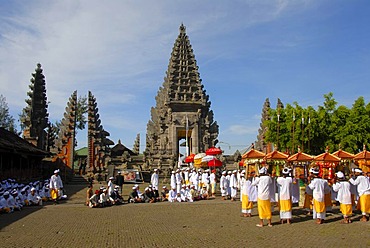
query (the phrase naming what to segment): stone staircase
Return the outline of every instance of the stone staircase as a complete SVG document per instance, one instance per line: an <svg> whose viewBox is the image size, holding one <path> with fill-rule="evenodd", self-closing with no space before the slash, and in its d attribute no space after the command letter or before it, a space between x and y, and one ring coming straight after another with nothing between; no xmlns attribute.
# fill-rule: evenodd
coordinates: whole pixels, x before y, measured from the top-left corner
<svg viewBox="0 0 370 248"><path fill-rule="evenodd" d="M88 185L88 183L87 179L83 176L76 174L72 177L72 178L68 183L68 184L73 185Z"/></svg>

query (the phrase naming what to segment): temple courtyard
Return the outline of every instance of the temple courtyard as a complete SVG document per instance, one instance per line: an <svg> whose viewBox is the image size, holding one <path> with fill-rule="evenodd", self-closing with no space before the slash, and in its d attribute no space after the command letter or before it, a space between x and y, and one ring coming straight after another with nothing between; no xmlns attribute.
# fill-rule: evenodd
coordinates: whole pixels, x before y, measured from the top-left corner
<svg viewBox="0 0 370 248"><path fill-rule="evenodd" d="M313 220L297 207L293 211L293 224L280 224L277 208L273 215L273 227L256 228L258 222L257 209L253 209L254 216L250 218L240 217L241 202L222 201L219 196L215 199L189 203L172 203L164 202L156 203L128 204L97 209L91 209L84 206L86 185L79 185L66 185L66 189L69 199L57 205L47 203L40 207L26 207L20 212L0 215L0 247L7 247L173 247L319 247L370 247L370 222L360 222L358 214L354 216L353 224L340 224L341 217L338 207L334 207L333 214L329 214L325 224L317 225ZM124 184L124 196L126 200L131 185ZM95 183L94 189L98 188L101 184Z"/></svg>

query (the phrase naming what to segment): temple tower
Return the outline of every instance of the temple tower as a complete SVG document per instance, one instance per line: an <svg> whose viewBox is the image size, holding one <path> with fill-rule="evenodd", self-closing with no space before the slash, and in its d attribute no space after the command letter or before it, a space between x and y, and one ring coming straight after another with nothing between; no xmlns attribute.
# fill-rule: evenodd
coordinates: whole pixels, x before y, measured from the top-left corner
<svg viewBox="0 0 370 248"><path fill-rule="evenodd" d="M48 126L48 119L47 106L48 108L46 93L46 88L45 77L43 74L43 69L41 68L41 64L37 64L37 67L30 80L31 84L29 85L30 91L26 94L30 97L24 101L26 101L27 105L23 110L23 114L21 121L24 126L23 137L25 139L39 148L44 150L48 150L47 143L46 130L45 130Z"/></svg>
<svg viewBox="0 0 370 248"><path fill-rule="evenodd" d="M61 121L58 136L55 142L55 148L51 151L55 154L54 159L55 160L58 158L66 165L73 170L74 153L75 141L76 116L77 106L77 91L74 91L69 100L65 109L64 115Z"/></svg>
<svg viewBox="0 0 370 248"><path fill-rule="evenodd" d="M203 152L210 147L215 146L218 141L219 128L214 118L213 111L210 109L211 103L199 75L197 63L184 25L181 25L179 34L174 44L165 78L162 87L159 88L156 98L156 106L151 108L151 118L147 125L145 160L150 167L166 167L170 168L174 167L179 155L179 140L186 141L187 154Z"/></svg>
<svg viewBox="0 0 370 248"><path fill-rule="evenodd" d="M101 124L101 122L96 101L96 99L90 91L88 93L88 152L87 165L90 171L94 172L100 172L106 168L110 159L110 145L114 145L114 142L107 138L110 134L105 130Z"/></svg>

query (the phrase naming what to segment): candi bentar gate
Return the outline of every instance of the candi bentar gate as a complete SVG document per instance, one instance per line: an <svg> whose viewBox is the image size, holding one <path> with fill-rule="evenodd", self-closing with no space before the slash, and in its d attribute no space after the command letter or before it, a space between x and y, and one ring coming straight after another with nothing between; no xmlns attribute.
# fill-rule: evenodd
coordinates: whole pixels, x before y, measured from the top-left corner
<svg viewBox="0 0 370 248"><path fill-rule="evenodd" d="M172 168L176 165L180 152L180 144L186 142L186 154L203 152L210 147L215 146L218 142L219 127L217 123L214 119L213 111L210 109L211 103L202 83L191 44L187 35L185 26L183 24L179 28L180 32L174 44L165 78L163 84L159 89L156 98L156 106L151 108L151 118L147 124L146 145L146 149L144 153L146 163L153 168Z"/></svg>

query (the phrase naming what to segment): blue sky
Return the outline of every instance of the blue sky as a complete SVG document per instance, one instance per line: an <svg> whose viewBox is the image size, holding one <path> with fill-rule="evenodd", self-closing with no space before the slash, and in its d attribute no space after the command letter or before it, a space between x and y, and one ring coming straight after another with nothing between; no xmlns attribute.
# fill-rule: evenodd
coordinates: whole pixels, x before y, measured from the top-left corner
<svg viewBox="0 0 370 248"><path fill-rule="evenodd" d="M29 80L38 62L42 64L47 85L48 109L51 121L61 119L69 96L77 89L79 95L86 95L89 89L96 97L103 126L111 134L111 138L115 143L120 139L127 147L132 147L137 133L141 134L141 152L145 147L146 124L150 118L150 108L155 105L155 97L165 75L174 42L179 32L180 23L184 23L198 63L200 75L212 103L211 108L220 127L219 141L226 154L248 146L255 141L260 122L262 105L267 97L274 108L279 97L285 104L297 101L300 105L316 107L323 103L323 95L331 91L339 104L350 106L360 96L364 96L367 103L370 96L369 84L370 80L370 1L287 0L189 1L114 1L78 0L50 1L46 0L16 1L0 1L0 93L6 97L12 115L16 117L26 105ZM78 138L79 147L86 145L86 131L79 131Z"/></svg>

